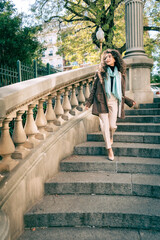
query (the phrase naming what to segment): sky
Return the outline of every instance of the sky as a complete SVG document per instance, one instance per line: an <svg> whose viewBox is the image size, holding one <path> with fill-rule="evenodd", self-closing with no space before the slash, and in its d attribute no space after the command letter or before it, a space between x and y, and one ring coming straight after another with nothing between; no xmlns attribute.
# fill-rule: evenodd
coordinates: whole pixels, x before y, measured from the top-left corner
<svg viewBox="0 0 160 240"><path fill-rule="evenodd" d="M34 0L12 0L12 1L15 5L15 6L20 14L20 12L24 12L27 13L30 7L30 5L34 3L36 1Z"/></svg>

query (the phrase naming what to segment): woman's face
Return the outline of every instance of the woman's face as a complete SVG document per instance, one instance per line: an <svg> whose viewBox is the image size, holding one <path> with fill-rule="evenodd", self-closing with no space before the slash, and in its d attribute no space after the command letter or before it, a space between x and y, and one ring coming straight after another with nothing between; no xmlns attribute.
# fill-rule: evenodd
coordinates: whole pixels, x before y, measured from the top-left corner
<svg viewBox="0 0 160 240"><path fill-rule="evenodd" d="M105 59L104 58L105 63L109 66L114 66L115 64L115 60L111 53L107 53Z"/></svg>

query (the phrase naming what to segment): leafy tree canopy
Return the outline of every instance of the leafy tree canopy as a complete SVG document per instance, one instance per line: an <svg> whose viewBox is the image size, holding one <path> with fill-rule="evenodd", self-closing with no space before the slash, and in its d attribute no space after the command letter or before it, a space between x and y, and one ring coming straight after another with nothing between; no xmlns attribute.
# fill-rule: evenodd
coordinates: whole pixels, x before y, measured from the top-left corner
<svg viewBox="0 0 160 240"><path fill-rule="evenodd" d="M104 32L105 37L105 41L104 43L105 47L110 47L117 48L114 39L116 35L117 31L115 30L121 30L122 33L124 29L123 25L124 21L124 0L62 0L36 0L35 4L34 4L32 9L40 19L42 19L45 21L49 21L52 19L56 19L60 22L76 23L77 22L85 22L87 28L93 28L92 40L94 44L99 45L99 43L96 38L96 32L99 26L101 26ZM157 19L158 7L159 1L153 0L144 0L146 7L148 15L147 17L150 18L148 22L144 27L144 30L154 30L159 31L160 27L158 24L158 17ZM125 44L124 42L121 42L121 46L117 47L122 51L124 50ZM152 10L153 3L156 10ZM117 21L120 23L117 25Z"/></svg>
<svg viewBox="0 0 160 240"><path fill-rule="evenodd" d="M17 14L14 5L11 1L5 0L1 0L0 5L0 64L4 64L8 66L16 66L17 59L18 60L30 64L34 58L38 58L43 50L42 46L38 41L36 36L41 27L23 27L22 25L22 21L23 17L21 14Z"/></svg>
<svg viewBox="0 0 160 240"><path fill-rule="evenodd" d="M63 26L63 29L59 35L58 40L57 47L58 45L58 50L57 54L61 55L65 61L67 66L69 62L70 63L77 62L79 65L85 63L89 63L96 64L99 60L100 59L99 50L92 42L92 38L91 37L92 33L92 29L87 29L85 28L86 24L81 22L73 25L69 25ZM81 28L85 29L83 31L79 31L80 27Z"/></svg>
<svg viewBox="0 0 160 240"><path fill-rule="evenodd" d="M59 23L60 26L68 23L68 30L62 26L61 33L61 47L59 43L59 53L67 58L71 60L75 58L76 53L77 49L83 48L87 50L86 56L91 56L88 53L90 48L86 48L86 44L91 46L93 44L92 49L94 53L97 53L97 49L95 46L99 47L99 42L96 38L96 33L100 25L103 30L105 37L103 44L103 48L114 48L118 49L121 53L125 51L125 18L124 14L125 0L36 0L35 4L33 5L32 10L40 21L50 22L53 18L60 22ZM159 38L160 24L160 4L159 0L143 0L144 4L144 46L145 50L149 57L153 57L158 63L158 54L160 42ZM157 31L157 37L153 37L148 33L152 31ZM82 59L85 54L82 53ZM91 38L87 38L87 33L88 35ZM69 58L69 51L71 56ZM92 39L92 43L91 42L89 39ZM81 56L78 53L77 56ZM81 41L81 36L83 41Z"/></svg>

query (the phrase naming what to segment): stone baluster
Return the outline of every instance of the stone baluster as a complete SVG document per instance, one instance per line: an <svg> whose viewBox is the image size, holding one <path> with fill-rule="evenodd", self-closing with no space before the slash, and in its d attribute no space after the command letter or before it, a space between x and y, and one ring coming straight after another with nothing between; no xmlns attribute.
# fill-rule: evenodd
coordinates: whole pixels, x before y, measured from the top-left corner
<svg viewBox="0 0 160 240"><path fill-rule="evenodd" d="M57 91L56 101L54 109L56 116L58 124L61 125L65 122L64 121L62 118L63 113L64 115L64 110L63 110L61 102L61 92L59 91Z"/></svg>
<svg viewBox="0 0 160 240"><path fill-rule="evenodd" d="M70 100L72 108L70 111L70 114L74 116L78 113L77 107L78 105L78 101L76 95L76 85L72 85L72 88L71 101Z"/></svg>
<svg viewBox="0 0 160 240"><path fill-rule="evenodd" d="M90 93L93 87L94 79L94 77L93 77L88 79L89 83L89 87L90 91Z"/></svg>
<svg viewBox="0 0 160 240"><path fill-rule="evenodd" d="M71 109L71 105L70 102L68 94L69 96L69 88L67 88L69 87L65 88L65 91L62 105L64 112L63 116L61 117L65 120L69 120L72 116L70 113Z"/></svg>
<svg viewBox="0 0 160 240"><path fill-rule="evenodd" d="M9 122L12 120L8 118L5 118L3 121L1 130L0 147L0 156L2 156L2 160L0 162L0 172L7 171L11 171L18 163L18 161L14 160L11 156L14 151L15 151L15 147L9 132Z"/></svg>
<svg viewBox="0 0 160 240"><path fill-rule="evenodd" d="M43 103L46 101L43 99L39 99L38 104L38 110L35 122L36 122L36 124L40 133L42 134L44 140L48 135L47 122L43 107Z"/></svg>
<svg viewBox="0 0 160 240"><path fill-rule="evenodd" d="M24 129L26 134L28 138L28 142L32 144L31 145L32 148L39 144L39 140L42 140L43 138L42 136L40 139L40 134L38 135L39 132L35 122L34 120L33 113L33 109L35 106L35 104L31 104L28 106L27 117Z"/></svg>
<svg viewBox="0 0 160 240"><path fill-rule="evenodd" d="M78 98L79 106L76 108L80 111L83 111L84 110L85 96L84 98L83 87L83 83L82 81L79 85L79 91Z"/></svg>
<svg viewBox="0 0 160 240"><path fill-rule="evenodd" d="M17 111L15 120L14 124L14 128L12 138L14 143L16 147L16 149L14 153L12 154L12 158L21 159L25 158L25 156L30 152L25 148L25 144L27 139L26 134L23 127L22 122L22 114L25 112L22 110L18 110L20 111Z"/></svg>
<svg viewBox="0 0 160 240"><path fill-rule="evenodd" d="M49 131L53 131L57 130L58 126L59 126L59 122L57 121L55 113L52 105L52 100L54 96L55 98L55 95L49 95L48 98L47 104L47 108L46 113L45 113L49 129L51 130Z"/></svg>
<svg viewBox="0 0 160 240"><path fill-rule="evenodd" d="M90 94L89 84L89 80L86 81L85 92L85 100L87 100L89 98Z"/></svg>

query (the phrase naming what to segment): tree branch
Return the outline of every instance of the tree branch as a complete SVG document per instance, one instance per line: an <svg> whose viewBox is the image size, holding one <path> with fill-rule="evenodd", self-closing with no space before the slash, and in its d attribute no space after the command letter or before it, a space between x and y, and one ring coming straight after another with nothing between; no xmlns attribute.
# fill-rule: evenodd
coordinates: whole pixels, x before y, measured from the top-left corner
<svg viewBox="0 0 160 240"><path fill-rule="evenodd" d="M117 49L114 45L114 48L118 50L121 54L126 50L126 43L124 43L124 45L122 47L118 48Z"/></svg>
<svg viewBox="0 0 160 240"><path fill-rule="evenodd" d="M74 16L77 16L82 17L82 21L84 19L83 16L84 18L83 10L86 11L86 8L79 4L76 4L72 2L68 1L66 1L65 6L65 8L71 12L72 13L76 15ZM72 8L73 6L76 7L81 8L81 12L83 13L81 13ZM91 8L87 9L87 11L88 11L95 16L95 14L92 10ZM85 15L85 20L87 17L89 22L90 20L90 18L86 16ZM70 5L72 6L68 6L68 3L72 4Z"/></svg>
<svg viewBox="0 0 160 240"><path fill-rule="evenodd" d="M63 17L61 16L54 15L56 16L51 16L48 20L44 20L45 23L49 23L52 19L58 18L60 22L60 18L63 22Z"/></svg>
<svg viewBox="0 0 160 240"><path fill-rule="evenodd" d="M93 28L97 26L95 25L93 26L89 26L82 28L79 29L74 32L81 32L79 31L84 30L88 28Z"/></svg>
<svg viewBox="0 0 160 240"><path fill-rule="evenodd" d="M112 0L111 3L105 11L106 15L107 13L107 12L111 10L111 7L114 7L114 10L117 8L120 3L124 2L124 0L119 0L119 2L117 2L114 0ZM112 10L113 12L113 9Z"/></svg>
<svg viewBox="0 0 160 240"><path fill-rule="evenodd" d="M70 19L63 18L64 21L69 22L73 22L82 21L82 18ZM94 23L96 22L91 21L91 18L90 20L86 19L83 19L83 21L89 21Z"/></svg>
<svg viewBox="0 0 160 240"><path fill-rule="evenodd" d="M68 22L75 21L83 20L86 21L90 21L94 23L96 23L96 20L92 18L90 18L86 16L85 16L82 14L75 11L69 7L66 7L70 12L74 14L74 16L70 19L64 19ZM77 20L78 19L73 19L76 17L77 17L77 16L81 18Z"/></svg>
<svg viewBox="0 0 160 240"><path fill-rule="evenodd" d="M149 30L156 31L160 31L160 27L156 26L144 26L143 29L145 31L151 31Z"/></svg>
<svg viewBox="0 0 160 240"><path fill-rule="evenodd" d="M89 6L90 6L91 2L88 0L82 0Z"/></svg>

